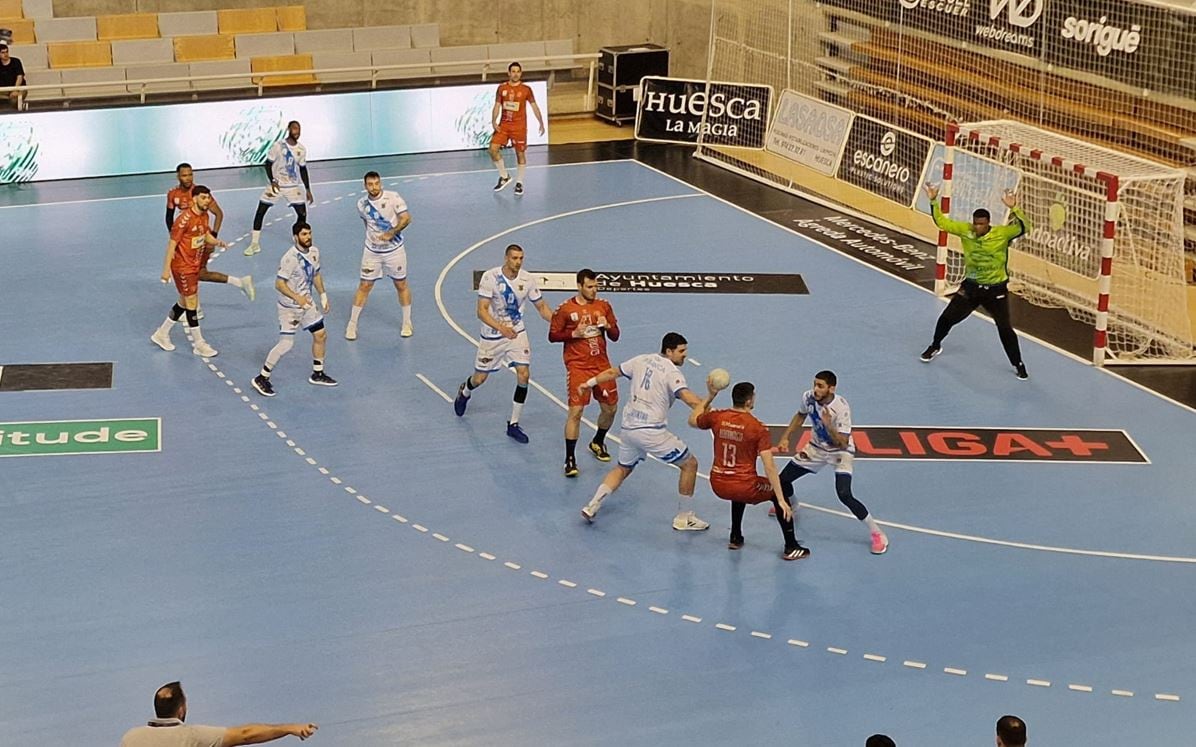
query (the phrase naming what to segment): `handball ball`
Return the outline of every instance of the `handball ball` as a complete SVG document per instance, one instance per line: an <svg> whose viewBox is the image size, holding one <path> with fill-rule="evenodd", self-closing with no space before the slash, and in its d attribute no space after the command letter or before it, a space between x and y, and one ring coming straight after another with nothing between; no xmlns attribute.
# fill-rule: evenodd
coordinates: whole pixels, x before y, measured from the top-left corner
<svg viewBox="0 0 1196 747"><path fill-rule="evenodd" d="M716 368L709 373L708 378L709 384L716 390L722 390L726 388L730 385L730 375L728 371L721 368Z"/></svg>

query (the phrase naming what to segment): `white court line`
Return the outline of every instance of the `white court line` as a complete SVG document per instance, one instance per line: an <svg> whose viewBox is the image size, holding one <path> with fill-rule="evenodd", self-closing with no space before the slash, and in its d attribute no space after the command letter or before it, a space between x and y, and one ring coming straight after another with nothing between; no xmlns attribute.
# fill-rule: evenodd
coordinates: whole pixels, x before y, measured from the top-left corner
<svg viewBox="0 0 1196 747"><path fill-rule="evenodd" d="M454 400L446 393L424 375L421 373L416 373L415 376L448 403L452 404Z"/></svg>
<svg viewBox="0 0 1196 747"><path fill-rule="evenodd" d="M746 208L694 185L678 177L637 160L631 159L635 164L697 191L708 197L764 222L800 237L841 257L848 259L884 276L896 280L933 296L944 304L949 300L935 296L934 291L901 276L889 273L866 262L862 259L838 250L823 242L805 235L786 225L774 222ZM1119 374L1108 366L1094 367L1103 373L1192 413L1196 413L1196 408L1162 394ZM1091 361L1034 336L1021 330L1016 330L1019 337L1029 340L1057 353L1092 368ZM873 216L868 218L856 218L867 222L880 223L880 219ZM995 322L989 316L979 315L982 319L995 326ZM831 211L843 213L847 212L841 207L829 207ZM812 197L798 197L819 205Z"/></svg>
<svg viewBox="0 0 1196 747"><path fill-rule="evenodd" d="M160 193L71 200L26 204L0 205L0 210L9 209L105 202L140 199L163 199L166 189ZM488 173L495 172L493 167L487 168L399 175L383 176L383 180L421 178ZM527 165L527 170L533 170L591 165L609 163L622 163L633 162L633 159L614 159L606 161L600 160L555 164ZM220 194L250 191L259 192L263 189L262 185L253 186L213 189L214 193ZM351 183L361 183L361 178L346 179L312 182L312 186L321 186ZM249 171L260 171L260 165L241 167ZM170 183L170 172L163 172L164 183ZM275 219L271 224L283 219Z"/></svg>
<svg viewBox="0 0 1196 747"><path fill-rule="evenodd" d="M543 217L508 228L475 243L456 255L442 268L434 287L434 296L438 309L447 324L474 347L478 342L450 315L443 298L443 287L449 272L468 255L486 245L515 232L554 220L597 211L648 203L669 201L688 197L713 196L698 190L692 194L644 198L583 208ZM1138 561L1196 564L1196 557L1172 556L1070 548L997 539L933 529L890 521L877 521L883 526L931 536L1019 549L1071 555ZM799 503L799 507L855 520L849 512L803 503ZM566 404L533 378L529 383L547 398L564 410L568 409ZM450 397L425 378L417 374L425 383L450 402ZM596 424L583 416L582 422L591 428L596 428ZM708 480L708 474L699 472L699 476ZM609 436L614 442L619 443L618 437ZM670 176L675 182L686 183Z"/></svg>

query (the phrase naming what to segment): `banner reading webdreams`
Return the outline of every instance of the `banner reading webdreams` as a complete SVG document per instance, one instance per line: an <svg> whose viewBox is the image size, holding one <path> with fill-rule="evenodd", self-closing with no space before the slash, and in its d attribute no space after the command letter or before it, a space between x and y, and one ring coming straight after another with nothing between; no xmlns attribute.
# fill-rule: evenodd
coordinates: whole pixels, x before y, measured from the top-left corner
<svg viewBox="0 0 1196 747"><path fill-rule="evenodd" d="M644 77L641 83L635 135L637 139L655 142L696 144L700 137L705 145L762 149L770 111L772 92L771 86L656 77Z"/></svg>
<svg viewBox="0 0 1196 747"><path fill-rule="evenodd" d="M1049 0L822 0L825 4L858 12L884 21L938 34L969 43L1039 57L1043 44L1043 12Z"/></svg>
<svg viewBox="0 0 1196 747"><path fill-rule="evenodd" d="M863 115L857 115L853 121L838 171L839 179L906 206L913 204L933 145L930 139Z"/></svg>

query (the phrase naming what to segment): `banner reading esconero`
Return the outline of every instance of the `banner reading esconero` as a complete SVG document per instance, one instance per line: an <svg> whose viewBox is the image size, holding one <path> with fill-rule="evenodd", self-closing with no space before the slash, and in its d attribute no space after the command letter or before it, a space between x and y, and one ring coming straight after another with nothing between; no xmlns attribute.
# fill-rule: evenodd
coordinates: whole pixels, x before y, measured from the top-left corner
<svg viewBox="0 0 1196 747"><path fill-rule="evenodd" d="M768 131L766 141L766 150L829 176L836 172L855 115L851 111L787 89L782 92Z"/></svg>
<svg viewBox="0 0 1196 747"><path fill-rule="evenodd" d="M635 134L637 139L658 142L697 144L700 135L704 145L763 149L773 89L769 86L657 77L644 77L641 82Z"/></svg>
<svg viewBox="0 0 1196 747"><path fill-rule="evenodd" d="M296 119L303 125L302 137L312 161L486 147L492 134L491 115L496 88L493 84L208 102L71 111L50 111L0 117L0 183L172 171L177 163L187 161L199 169L261 164L271 144L285 135L287 121ZM548 90L543 80L528 83L544 108ZM528 129L528 144L547 144L534 125Z"/></svg>
<svg viewBox="0 0 1196 747"><path fill-rule="evenodd" d="M908 207L913 203L931 152L932 140L863 115L857 115L853 121L838 172L838 179Z"/></svg>

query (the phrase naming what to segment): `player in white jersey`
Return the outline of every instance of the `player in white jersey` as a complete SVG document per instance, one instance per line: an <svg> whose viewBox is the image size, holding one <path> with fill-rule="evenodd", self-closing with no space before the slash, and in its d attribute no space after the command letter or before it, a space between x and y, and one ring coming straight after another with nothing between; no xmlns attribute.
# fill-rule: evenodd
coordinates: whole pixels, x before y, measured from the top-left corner
<svg viewBox="0 0 1196 747"><path fill-rule="evenodd" d="M313 370L308 380L312 385L335 386L339 383L324 372L324 360L327 333L324 324L324 316L330 308L321 273L319 250L313 243L311 226L304 222L297 222L293 227L294 245L283 254L274 285L278 294L279 341L269 352L260 373L251 382L254 389L264 396L270 397L276 394L269 377L281 358L292 348L296 331L301 327L312 333ZM319 294L319 307L314 300L315 292Z"/></svg>
<svg viewBox="0 0 1196 747"><path fill-rule="evenodd" d="M253 224L250 245L243 251L246 257L260 252L260 236L265 214L280 197L284 198L295 211L298 222L306 222L307 216L306 205L314 202L306 163L307 157L306 147L299 142L301 127L299 122L293 120L288 123L288 135L284 140L277 142L270 148L264 166L269 182L259 201Z"/></svg>
<svg viewBox="0 0 1196 747"><path fill-rule="evenodd" d="M511 244L505 249L503 265L485 272L479 282L476 317L482 322L480 336L473 374L460 385L454 403L456 416L463 416L473 390L481 386L490 374L505 366L514 369L517 378L511 418L507 425L507 435L520 443L528 443L528 438L518 423L526 399L530 374L530 346L524 325L524 306L530 300L546 323L551 321L552 312L533 277L523 269L524 251L518 244Z"/></svg>
<svg viewBox="0 0 1196 747"><path fill-rule="evenodd" d="M411 318L411 294L407 281L407 259L402 232L412 220L406 203L397 192L383 190L381 177L376 171L365 173L364 180L367 194L358 201L357 210L365 226L365 237L359 282L345 334L347 340L356 340L359 316L376 281L385 274L393 280L402 312L401 337L410 337L413 333Z"/></svg>
<svg viewBox="0 0 1196 747"><path fill-rule="evenodd" d="M836 491L840 501L851 510L852 514L866 526L871 536L871 550L873 554L883 554L888 548L888 538L873 519L868 510L852 493L852 482L855 447L851 436L852 424L850 405L844 398L836 394L837 378L833 372L825 370L816 373L812 389L803 393L799 409L790 421L776 449L783 453L788 451L791 439L808 417L811 424L810 442L800 448L780 474L781 483L788 489L796 479L804 475L817 472L827 464L834 465ZM791 502L796 515L797 502Z"/></svg>
<svg viewBox="0 0 1196 747"><path fill-rule="evenodd" d="M690 390L680 369L687 356L687 341L680 333L670 332L663 337L659 354L643 354L610 368L580 385L579 391L623 377L630 378L629 401L624 405L617 462L608 473L591 500L580 512L587 522L592 522L605 499L615 491L645 457L649 455L680 468L678 512L673 521L673 529L681 531L698 531L708 529L710 525L696 516L692 506L698 463L683 441L667 429L668 414L674 400L679 399L691 408L708 406L717 392L708 384L708 399L702 400Z"/></svg>

